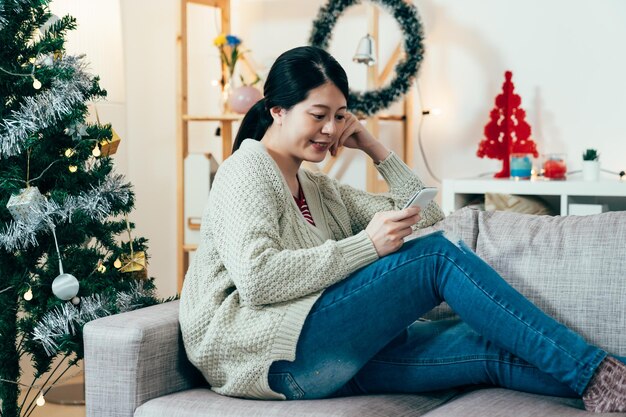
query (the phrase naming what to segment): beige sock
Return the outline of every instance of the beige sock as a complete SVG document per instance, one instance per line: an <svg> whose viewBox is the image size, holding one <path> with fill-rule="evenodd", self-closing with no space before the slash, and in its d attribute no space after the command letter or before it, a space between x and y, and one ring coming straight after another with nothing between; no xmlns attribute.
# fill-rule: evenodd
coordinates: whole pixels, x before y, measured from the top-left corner
<svg viewBox="0 0 626 417"><path fill-rule="evenodd" d="M626 365L613 357L607 356L599 365L585 390L582 397L586 410L597 413L614 412L622 412L626 411Z"/></svg>

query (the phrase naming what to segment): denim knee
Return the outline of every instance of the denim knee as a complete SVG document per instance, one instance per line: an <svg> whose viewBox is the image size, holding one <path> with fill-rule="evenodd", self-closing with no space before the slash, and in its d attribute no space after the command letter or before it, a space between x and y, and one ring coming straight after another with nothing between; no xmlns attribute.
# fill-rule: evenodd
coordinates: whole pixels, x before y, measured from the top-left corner
<svg viewBox="0 0 626 417"><path fill-rule="evenodd" d="M471 251L463 241L461 238L450 232L441 230L409 241L402 248L406 250L427 250L433 253L436 252L441 252L448 253L451 251L460 251L464 253Z"/></svg>

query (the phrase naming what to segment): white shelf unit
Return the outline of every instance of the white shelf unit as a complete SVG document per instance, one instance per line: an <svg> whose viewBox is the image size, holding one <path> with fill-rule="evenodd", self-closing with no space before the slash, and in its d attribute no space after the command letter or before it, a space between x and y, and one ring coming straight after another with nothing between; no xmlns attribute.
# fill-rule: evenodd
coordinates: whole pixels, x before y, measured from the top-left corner
<svg viewBox="0 0 626 417"><path fill-rule="evenodd" d="M558 214L567 216L569 204L606 204L609 211L619 211L626 210L626 181L612 180L603 180L591 182L578 180L550 181L542 179L532 180L492 179L444 179L442 185L442 210L447 215L475 201L484 201L484 193L494 193L541 197Z"/></svg>

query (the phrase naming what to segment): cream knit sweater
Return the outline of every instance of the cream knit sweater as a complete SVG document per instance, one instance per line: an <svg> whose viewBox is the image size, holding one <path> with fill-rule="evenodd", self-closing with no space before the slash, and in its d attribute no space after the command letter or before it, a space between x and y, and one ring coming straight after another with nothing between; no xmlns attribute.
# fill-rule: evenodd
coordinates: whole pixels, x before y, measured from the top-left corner
<svg viewBox="0 0 626 417"><path fill-rule="evenodd" d="M390 187L390 193L375 195L344 185L322 174L301 169L297 174L316 226L309 224L301 214L278 167L260 142L248 138L235 153L223 163L216 175L202 222L200 244L185 279L181 295L179 321L188 358L200 370L215 392L232 396L262 399L285 399L284 395L275 392L268 386L268 370L274 360L295 360L296 343L307 314L324 289L345 278L356 270L378 259L377 252L364 229L376 212L397 209L423 184L409 168L393 153L376 166ZM423 213L418 227L426 227L443 218L443 212L432 202Z"/></svg>

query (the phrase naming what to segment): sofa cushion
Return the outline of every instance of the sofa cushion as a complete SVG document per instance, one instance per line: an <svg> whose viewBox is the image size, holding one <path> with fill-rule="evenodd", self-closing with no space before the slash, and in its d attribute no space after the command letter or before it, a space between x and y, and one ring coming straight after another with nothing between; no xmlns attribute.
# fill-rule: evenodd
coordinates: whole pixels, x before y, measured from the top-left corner
<svg viewBox="0 0 626 417"><path fill-rule="evenodd" d="M519 392L500 388L490 388L475 390L456 398L452 401L426 414L426 417L494 417L498 416L507 417L511 416L520 417L560 417L593 416L597 414L587 412L583 409L581 400L537 395ZM626 413L616 413L609 416L624 417Z"/></svg>
<svg viewBox="0 0 626 417"><path fill-rule="evenodd" d="M282 401L271 401L240 399L219 395L207 388L196 388L156 398L145 403L135 410L134 417L297 417L380 417L384 416L405 417L415 417L423 415L456 395L458 391L448 391L423 395L407 395L403 394L385 395L372 395L316 400Z"/></svg>
<svg viewBox="0 0 626 417"><path fill-rule="evenodd" d="M480 211L467 207L465 207L452 213L432 226L425 228L416 230L411 236L423 236L441 230L454 234L463 240L472 250L476 250L476 246L478 231L478 216Z"/></svg>
<svg viewBox="0 0 626 417"><path fill-rule="evenodd" d="M626 294L626 212L611 212L588 216L536 216L503 212L479 212L478 217L478 236L476 252L511 284L544 311L569 327L579 332L589 341L614 354L626 355Z"/></svg>

